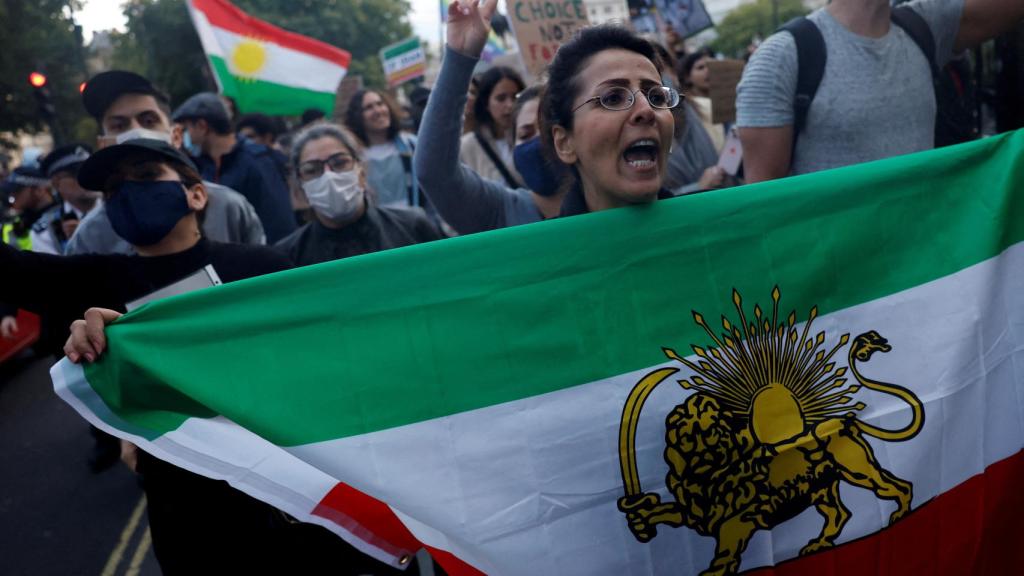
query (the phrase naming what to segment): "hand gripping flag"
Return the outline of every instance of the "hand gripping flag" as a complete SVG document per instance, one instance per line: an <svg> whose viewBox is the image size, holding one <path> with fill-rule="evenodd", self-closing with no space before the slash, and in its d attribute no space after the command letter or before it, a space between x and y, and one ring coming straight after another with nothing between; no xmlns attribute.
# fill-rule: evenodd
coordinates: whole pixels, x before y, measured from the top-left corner
<svg viewBox="0 0 1024 576"><path fill-rule="evenodd" d="M62 361L51 370L58 393L91 422L174 464L230 483L302 519L327 525L365 550L396 564L421 546L429 547L450 574L538 575L711 574L1002 574L1019 572L1024 559L1019 526L1024 504L1024 190L1024 131L953 147L803 176L402 248L230 284L145 305L108 327L109 350L99 362L82 367Z"/></svg>

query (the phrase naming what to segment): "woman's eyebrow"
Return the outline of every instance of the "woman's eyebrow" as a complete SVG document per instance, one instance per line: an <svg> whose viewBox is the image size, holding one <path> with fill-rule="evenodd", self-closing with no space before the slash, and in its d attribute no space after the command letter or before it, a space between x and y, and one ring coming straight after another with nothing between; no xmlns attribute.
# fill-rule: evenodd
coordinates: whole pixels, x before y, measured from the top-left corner
<svg viewBox="0 0 1024 576"><path fill-rule="evenodd" d="M614 78L605 80L598 84L595 88L608 85L615 86L621 86L629 89L632 84L632 80L625 78ZM638 80L641 87L656 86L661 86L661 80L645 79Z"/></svg>
<svg viewBox="0 0 1024 576"><path fill-rule="evenodd" d="M606 86L604 85L620 86L628 88L631 84L631 80L624 78L614 78L601 81L596 87Z"/></svg>

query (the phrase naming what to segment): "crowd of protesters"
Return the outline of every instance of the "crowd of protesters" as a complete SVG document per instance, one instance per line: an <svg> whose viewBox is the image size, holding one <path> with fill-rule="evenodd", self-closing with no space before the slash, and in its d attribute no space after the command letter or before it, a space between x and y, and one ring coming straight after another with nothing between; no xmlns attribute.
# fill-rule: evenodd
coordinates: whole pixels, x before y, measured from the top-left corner
<svg viewBox="0 0 1024 576"><path fill-rule="evenodd" d="M361 89L333 119L311 110L289 131L282 120L255 113L234 117L231 105L215 93L198 93L175 106L147 79L131 72L109 71L94 76L84 87L81 102L100 128L95 148L82 142L53 149L38 165L20 165L4 181L3 194L11 215L3 224L0 266L10 280L0 284L2 337L16 332L15 310L25 309L42 315L43 351L90 363L104 351L103 326L126 310L127 305L210 264L223 282L466 234L662 200L933 148L941 103L932 75L960 52L1002 32L1024 18L1024 3L999 0L916 0L908 8L932 40L933 53L925 53L913 35L922 27L898 22L887 0L837 0L767 39L752 56L738 88L736 126L711 122L708 50L682 55L614 25L586 28L559 49L543 84L529 86L512 68L495 67L475 76L496 0L451 3L442 67L432 90L416 89L404 113L386 91ZM90 462L96 472L122 459L141 475L147 495L154 548L163 571L173 573L274 566L278 558L331 558L340 573L390 573L319 527L300 523L220 482L196 476L94 431L98 448ZM809 102L800 91L806 64L798 61L800 34L810 25L825 48L823 70ZM733 128L743 143L744 172L733 176L718 165L726 141Z"/></svg>

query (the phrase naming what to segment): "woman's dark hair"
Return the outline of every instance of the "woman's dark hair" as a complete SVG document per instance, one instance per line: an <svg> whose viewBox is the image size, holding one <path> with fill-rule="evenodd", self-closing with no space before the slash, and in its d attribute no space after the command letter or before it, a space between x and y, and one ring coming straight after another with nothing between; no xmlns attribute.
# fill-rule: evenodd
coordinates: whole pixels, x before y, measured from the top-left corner
<svg viewBox="0 0 1024 576"><path fill-rule="evenodd" d="M240 116L236 122L236 132L246 128L251 128L256 135L262 137L269 137L274 140L279 134L283 132L278 120L267 115L259 113L251 113Z"/></svg>
<svg viewBox="0 0 1024 576"><path fill-rule="evenodd" d="M354 133L364 146L370 146L369 141L363 117L363 102L366 95L372 93L378 95L389 109L390 123L387 134L389 140L394 139L400 131L401 116L395 103L388 94L374 90L363 89L356 92L350 100L345 115L345 125Z"/></svg>
<svg viewBox="0 0 1024 576"><path fill-rule="evenodd" d="M527 88L518 94L512 116L512 130L515 130L515 127L518 123L518 118L525 104L540 97L543 86L541 85L534 85Z"/></svg>
<svg viewBox="0 0 1024 576"><path fill-rule="evenodd" d="M578 74L593 55L609 49L620 49L640 54L652 62L660 74L662 70L661 62L650 42L623 27L614 25L601 25L581 29L572 40L560 47L548 69L549 79L540 104L539 119L542 146L555 161L552 128L558 124L568 130L573 128L573 105L581 89L578 82Z"/></svg>
<svg viewBox="0 0 1024 576"><path fill-rule="evenodd" d="M108 194L115 192L126 179L130 178L135 180L150 181L156 180L161 175L161 166L166 165L178 175L184 185L189 188L202 183L202 179L198 172L190 165L158 155L142 151L137 153L129 154L117 163L116 167L107 178L103 188L104 192Z"/></svg>
<svg viewBox="0 0 1024 576"><path fill-rule="evenodd" d="M474 117L478 126L485 125L494 133L495 122L488 109L489 100L497 84L504 79L509 79L517 85L517 93L522 91L525 87L525 83L517 72L509 67L496 66L478 75L478 92L473 108Z"/></svg>
<svg viewBox="0 0 1024 576"><path fill-rule="evenodd" d="M693 68L700 59L705 58L714 58L714 52L708 47L704 47L686 56L682 61L678 63L676 70L679 77L679 81L683 84L685 88L690 86L688 78Z"/></svg>

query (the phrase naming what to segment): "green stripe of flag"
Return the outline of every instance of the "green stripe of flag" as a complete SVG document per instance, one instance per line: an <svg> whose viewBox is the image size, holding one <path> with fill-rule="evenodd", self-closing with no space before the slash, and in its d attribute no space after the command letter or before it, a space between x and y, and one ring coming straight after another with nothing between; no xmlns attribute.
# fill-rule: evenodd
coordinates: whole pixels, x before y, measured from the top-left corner
<svg viewBox="0 0 1024 576"><path fill-rule="evenodd" d="M210 55L209 59L222 87L223 94L234 99L241 113L258 112L271 115L297 115L310 108L322 109L326 114L331 114L334 107L336 94L332 92L321 92L258 80L244 79L232 75L223 59L217 56Z"/></svg>
<svg viewBox="0 0 1024 576"><path fill-rule="evenodd" d="M782 315L794 309L802 321L813 304L826 314L938 279L990 258L1024 238L1024 177L1021 168L1024 131L975 143L848 168L589 215L507 229L379 253L228 285L146 306L108 329L111 350L104 361L87 369L88 380L123 419L154 430L170 431L186 417L222 414L278 444L296 445L374 431L562 389L665 362L662 345L684 350L709 339L692 321L691 310L703 311L715 326L719 314L730 312L732 288L741 290L748 310L755 301L770 308L770 292L777 283L782 291Z"/></svg>
<svg viewBox="0 0 1024 576"><path fill-rule="evenodd" d="M390 59L398 56L421 48L419 37L413 37L399 43L386 47L381 50L381 54L384 59Z"/></svg>

